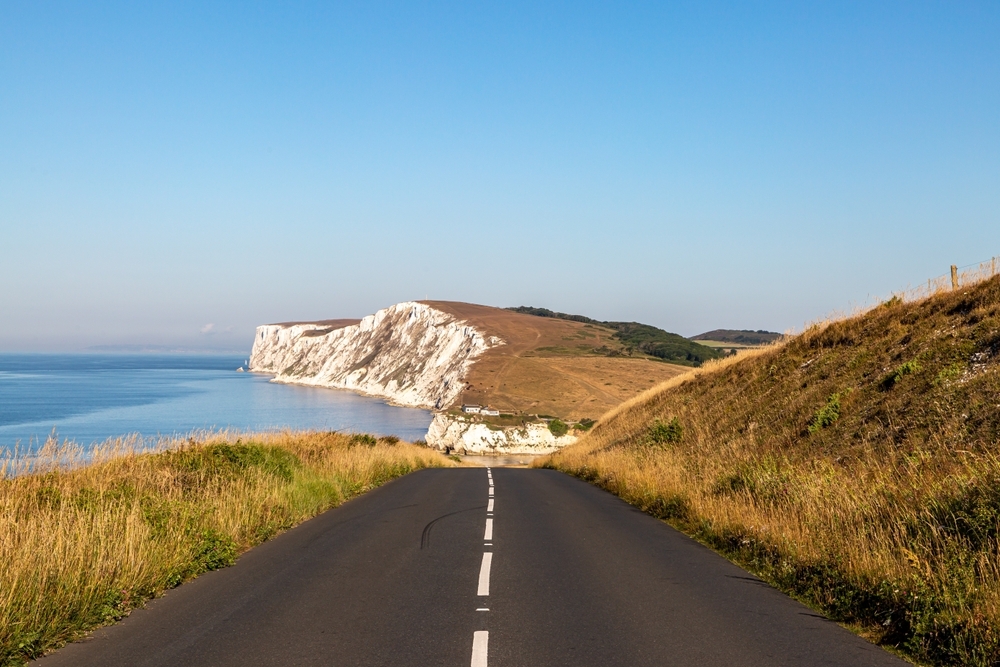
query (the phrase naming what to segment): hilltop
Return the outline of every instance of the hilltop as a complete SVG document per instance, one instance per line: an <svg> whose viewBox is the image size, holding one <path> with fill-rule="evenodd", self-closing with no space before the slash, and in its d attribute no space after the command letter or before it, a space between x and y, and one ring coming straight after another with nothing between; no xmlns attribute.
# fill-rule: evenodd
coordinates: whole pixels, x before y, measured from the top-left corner
<svg viewBox="0 0 1000 667"><path fill-rule="evenodd" d="M759 351L750 351L670 381L610 411L580 442L552 456L547 464L589 479L692 534L787 591L882 644L935 664L992 665L1000 661L1000 482L1000 276L908 304L896 297L862 315L811 327L798 336Z"/></svg>
<svg viewBox="0 0 1000 667"><path fill-rule="evenodd" d="M723 357L719 351L650 325L634 322L599 321L585 316L568 314L530 306L520 306L506 309L515 312L540 317L570 321L584 324L602 331L614 341L614 345L589 348L585 345L577 346L592 354L603 354L609 356L646 356L682 365L699 366L706 361Z"/></svg>

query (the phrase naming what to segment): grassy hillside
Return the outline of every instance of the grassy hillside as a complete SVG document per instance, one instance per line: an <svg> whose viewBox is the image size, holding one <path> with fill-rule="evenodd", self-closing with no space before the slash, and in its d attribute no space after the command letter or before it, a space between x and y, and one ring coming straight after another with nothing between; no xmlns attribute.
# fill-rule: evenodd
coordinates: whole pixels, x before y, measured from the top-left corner
<svg viewBox="0 0 1000 667"><path fill-rule="evenodd" d="M717 350L697 343L680 336L649 325L633 322L602 322L584 316L567 314L530 306L521 306L507 309L515 312L542 317L572 321L604 328L613 331L612 338L619 342L620 346L599 348L596 352L614 356L643 354L681 365L698 366L708 360L721 358L723 355Z"/></svg>
<svg viewBox="0 0 1000 667"><path fill-rule="evenodd" d="M613 329L584 322L534 316L503 309L459 302L427 301L429 305L468 322L486 333L500 337L506 344L491 348L474 363L467 376L465 389L456 402L489 404L504 412L553 415L573 421L596 417L644 390L686 371L687 367L652 359L644 355L630 356Z"/></svg>
<svg viewBox="0 0 1000 667"><path fill-rule="evenodd" d="M580 443L551 457L546 464L586 478L686 531L839 621L851 625L874 641L926 662L944 665L1000 665L1000 401L1000 277L971 286L909 304L894 299L861 316L814 327L787 342L694 371L647 392L605 416Z"/></svg>
<svg viewBox="0 0 1000 667"><path fill-rule="evenodd" d="M763 330L739 330L717 329L691 337L690 340L697 341L711 341L721 343L728 343L745 346L757 346L771 344L782 338L782 334Z"/></svg>
<svg viewBox="0 0 1000 667"><path fill-rule="evenodd" d="M136 454L127 443L111 442L97 451L91 463L77 447L50 448L42 453L60 461L62 465L39 470L37 462L0 466L0 611L0 665L18 665L95 627L118 619L146 600L201 573L232 564L240 553L292 526L373 487L418 468L451 464L442 456L424 448L384 439L328 433L306 433L237 438L216 435L203 442L176 442L168 452Z"/></svg>

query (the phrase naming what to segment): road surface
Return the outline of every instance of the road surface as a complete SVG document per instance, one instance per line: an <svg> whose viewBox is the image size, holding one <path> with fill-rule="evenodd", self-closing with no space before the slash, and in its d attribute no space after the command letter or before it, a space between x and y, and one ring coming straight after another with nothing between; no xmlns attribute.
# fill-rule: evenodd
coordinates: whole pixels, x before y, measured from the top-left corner
<svg viewBox="0 0 1000 667"><path fill-rule="evenodd" d="M206 574L172 591L119 623L38 661L39 667L176 667L324 666L621 667L901 666L907 664L813 612L666 525L593 486L555 471L499 468L429 469L405 476L307 522L245 554L233 567Z"/></svg>

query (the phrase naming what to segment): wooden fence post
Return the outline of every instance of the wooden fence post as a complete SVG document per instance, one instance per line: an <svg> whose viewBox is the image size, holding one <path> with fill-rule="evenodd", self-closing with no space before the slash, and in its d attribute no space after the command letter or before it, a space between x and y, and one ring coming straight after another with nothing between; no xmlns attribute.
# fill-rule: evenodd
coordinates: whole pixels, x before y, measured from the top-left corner
<svg viewBox="0 0 1000 667"><path fill-rule="evenodd" d="M958 284L958 280L957 265L951 265L951 281L953 290L957 290L959 285Z"/></svg>

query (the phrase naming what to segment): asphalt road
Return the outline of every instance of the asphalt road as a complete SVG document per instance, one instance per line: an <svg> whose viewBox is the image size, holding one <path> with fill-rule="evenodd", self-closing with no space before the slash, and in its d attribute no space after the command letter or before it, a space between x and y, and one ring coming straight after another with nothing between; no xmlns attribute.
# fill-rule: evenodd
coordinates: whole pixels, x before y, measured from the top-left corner
<svg viewBox="0 0 1000 667"><path fill-rule="evenodd" d="M121 622L38 661L40 667L269 666L453 666L492 667L785 666L898 666L906 664L809 610L671 528L591 485L553 471L497 468L427 470L408 475L326 513L243 555L235 566L207 574L166 594Z"/></svg>

